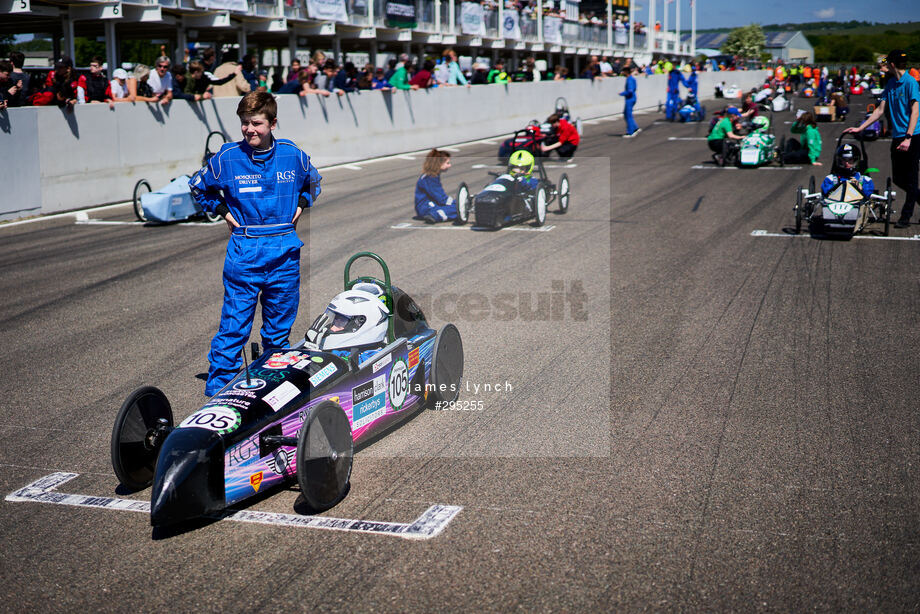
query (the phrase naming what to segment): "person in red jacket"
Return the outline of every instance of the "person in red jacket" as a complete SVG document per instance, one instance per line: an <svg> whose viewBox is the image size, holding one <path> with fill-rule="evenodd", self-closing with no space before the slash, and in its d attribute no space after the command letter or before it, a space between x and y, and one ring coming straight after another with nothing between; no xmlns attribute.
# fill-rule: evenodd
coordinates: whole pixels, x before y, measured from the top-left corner
<svg viewBox="0 0 920 614"><path fill-rule="evenodd" d="M551 135L541 147L543 154L548 155L551 151L556 150L560 158L568 159L573 156L577 148L580 138L575 126L557 114L551 114L545 122L551 125Z"/></svg>

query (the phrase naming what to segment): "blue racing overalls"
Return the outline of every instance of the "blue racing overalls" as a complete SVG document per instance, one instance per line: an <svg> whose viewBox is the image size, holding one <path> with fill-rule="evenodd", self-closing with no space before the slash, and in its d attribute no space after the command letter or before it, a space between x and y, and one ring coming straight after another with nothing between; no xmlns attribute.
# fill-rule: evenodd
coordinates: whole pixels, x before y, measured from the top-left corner
<svg viewBox="0 0 920 614"><path fill-rule="evenodd" d="M321 177L311 164L308 156L287 139L276 139L267 151L256 151L243 141L224 145L190 181L192 196L206 212L231 213L241 227L234 229L229 239L223 272L224 298L219 329L212 341L208 358L210 365L205 394L211 396L228 383L239 370L242 364L241 351L250 334L257 302L261 299L263 324L260 332L263 347L285 347L297 312L299 300L301 242L292 223L298 206L309 208L320 193Z"/></svg>
<svg viewBox="0 0 920 614"><path fill-rule="evenodd" d="M678 111L681 105L680 92L680 86L682 78L679 69L675 68L668 73L667 90L667 96L665 109L666 119L671 120L676 119Z"/></svg>

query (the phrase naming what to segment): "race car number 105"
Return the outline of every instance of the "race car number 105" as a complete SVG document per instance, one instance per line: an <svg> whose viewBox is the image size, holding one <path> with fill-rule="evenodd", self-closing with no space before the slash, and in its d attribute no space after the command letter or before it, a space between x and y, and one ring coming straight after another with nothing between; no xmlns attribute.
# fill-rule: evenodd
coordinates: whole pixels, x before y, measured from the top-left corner
<svg viewBox="0 0 920 614"><path fill-rule="evenodd" d="M406 399L409 386L408 369L404 360L397 360L393 365L390 371L388 386L388 393L391 405L395 411L400 409L404 403Z"/></svg>
<svg viewBox="0 0 920 614"><path fill-rule="evenodd" d="M187 427L195 427L208 429L222 434L231 432L237 428L241 422L241 417L238 411L233 408L225 406L213 406L188 416L179 426L180 428Z"/></svg>

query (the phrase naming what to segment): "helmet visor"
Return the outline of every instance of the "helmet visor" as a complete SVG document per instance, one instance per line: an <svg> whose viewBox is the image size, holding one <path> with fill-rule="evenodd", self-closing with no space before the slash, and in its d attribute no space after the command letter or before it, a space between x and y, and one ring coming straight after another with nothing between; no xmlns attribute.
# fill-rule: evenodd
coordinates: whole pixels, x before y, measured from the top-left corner
<svg viewBox="0 0 920 614"><path fill-rule="evenodd" d="M327 331L332 334L339 333L349 333L354 332L362 326L365 320L364 316L360 315L352 317L327 309L325 314L331 322Z"/></svg>

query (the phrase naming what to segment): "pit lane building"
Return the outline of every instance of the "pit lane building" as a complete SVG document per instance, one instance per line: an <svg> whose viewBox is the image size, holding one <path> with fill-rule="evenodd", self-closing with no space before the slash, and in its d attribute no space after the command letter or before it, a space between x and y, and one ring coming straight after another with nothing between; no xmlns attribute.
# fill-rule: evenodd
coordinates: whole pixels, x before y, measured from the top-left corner
<svg viewBox="0 0 920 614"><path fill-rule="evenodd" d="M515 10L493 0L462 2L458 0L142 0L95 2L88 1L0 0L0 34L40 34L51 37L54 43L53 57L74 56L75 37L91 37L105 42L107 66L117 66L137 60L119 56L119 39L148 39L162 40L175 61L181 61L188 45L198 43L258 52L263 65L285 65L293 56L303 59L314 50L328 51L340 62L343 54L358 53L380 66L385 62L378 54L439 54L445 47L454 47L462 55L487 58L510 57L513 62L530 55L546 60L550 69L559 63L577 71L589 55L632 57L642 64L656 57L692 57L692 43L679 44L679 31L636 33L633 28L614 28L612 17L625 13L631 24L644 19L627 0L616 0L616 7L607 3L607 24L580 24L578 0L537 0L535 10ZM655 22L654 3L650 4L647 24Z"/></svg>

